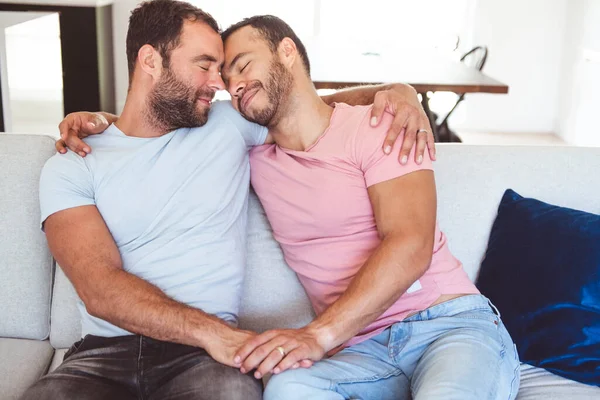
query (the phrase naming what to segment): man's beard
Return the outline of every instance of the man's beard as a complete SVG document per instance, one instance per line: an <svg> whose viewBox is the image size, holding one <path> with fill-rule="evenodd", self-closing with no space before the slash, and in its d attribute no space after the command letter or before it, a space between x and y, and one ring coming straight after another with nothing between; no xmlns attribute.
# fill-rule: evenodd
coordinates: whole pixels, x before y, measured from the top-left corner
<svg viewBox="0 0 600 400"><path fill-rule="evenodd" d="M249 92L256 89L264 88L267 95L268 103L263 109L253 109L252 113L254 116L252 117L247 114L248 110L242 108L240 103L240 113L248 120L268 127L276 125L284 111L284 105L286 104L290 94L293 82L293 77L291 74L279 60L274 59L271 64L269 70L269 78L265 87L260 81L255 81L246 88L245 92Z"/></svg>
<svg viewBox="0 0 600 400"><path fill-rule="evenodd" d="M174 73L168 68L165 68L159 81L155 86L149 96L148 102L150 118L153 123L168 131L180 128L185 128L203 126L207 122L210 106L201 111L197 109L197 101L201 98L213 98L215 93L214 90L204 87L196 89L187 85L176 77Z"/></svg>

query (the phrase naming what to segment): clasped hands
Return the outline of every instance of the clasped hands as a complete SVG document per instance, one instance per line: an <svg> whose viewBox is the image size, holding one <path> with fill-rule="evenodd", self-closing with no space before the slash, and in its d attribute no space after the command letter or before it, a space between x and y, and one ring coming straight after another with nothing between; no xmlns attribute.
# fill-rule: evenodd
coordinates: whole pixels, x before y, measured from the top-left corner
<svg viewBox="0 0 600 400"><path fill-rule="evenodd" d="M268 373L277 374L289 369L306 368L312 366L314 362L321 360L334 346L329 343L314 330L308 327L297 329L285 329L271 330L254 336L247 340L235 353L232 365L239 368L242 373L247 373L253 370L255 378L259 379Z"/></svg>

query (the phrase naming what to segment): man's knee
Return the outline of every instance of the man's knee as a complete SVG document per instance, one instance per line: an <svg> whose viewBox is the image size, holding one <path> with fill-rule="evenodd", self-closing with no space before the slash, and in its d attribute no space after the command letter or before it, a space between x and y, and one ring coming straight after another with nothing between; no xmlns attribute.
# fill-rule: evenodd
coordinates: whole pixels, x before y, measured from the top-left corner
<svg viewBox="0 0 600 400"><path fill-rule="evenodd" d="M68 380L50 379L47 376L38 381L28 389L20 399L21 400L43 400L62 399L73 398L71 397L78 394L74 392L73 387Z"/></svg>
<svg viewBox="0 0 600 400"><path fill-rule="evenodd" d="M136 398L134 394L128 391L125 387L111 383L103 379L99 379L77 375L70 375L58 373L56 371L43 377L26 391L20 400L44 400L69 399L92 400L114 399L125 400L132 400Z"/></svg>
<svg viewBox="0 0 600 400"><path fill-rule="evenodd" d="M247 375L243 374L237 369L220 364L216 362L212 362L199 365L195 368L189 370L177 379L172 380L173 386L166 389L170 396L177 392L182 391L193 393L200 392L203 394L201 398L211 399L236 400L261 400L263 388L262 381L255 379L251 374Z"/></svg>
<svg viewBox="0 0 600 400"><path fill-rule="evenodd" d="M252 375L246 374L242 374L239 370L224 366L224 372L220 376L220 383L223 399L242 400L262 400L263 385L261 380L255 379Z"/></svg>
<svg viewBox="0 0 600 400"><path fill-rule="evenodd" d="M310 369L304 369L288 370L282 373L272 376L267 383L264 394L264 400L280 400L305 399L308 393L314 390L319 391L318 385L313 385L313 380L315 379L310 372Z"/></svg>

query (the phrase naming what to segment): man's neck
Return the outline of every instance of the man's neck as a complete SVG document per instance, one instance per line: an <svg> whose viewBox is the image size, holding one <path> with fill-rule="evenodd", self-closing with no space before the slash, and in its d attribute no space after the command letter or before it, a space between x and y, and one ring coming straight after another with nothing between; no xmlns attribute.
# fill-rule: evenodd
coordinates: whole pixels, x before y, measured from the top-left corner
<svg viewBox="0 0 600 400"><path fill-rule="evenodd" d="M306 84L299 84L293 88L286 109L281 110L282 115L275 126L269 127L269 131L277 144L281 147L293 150L303 151L312 146L329 126L333 108L323 102L316 92L312 84L304 83Z"/></svg>
<svg viewBox="0 0 600 400"><path fill-rule="evenodd" d="M128 93L125 105L122 113L115 125L121 132L128 136L146 138L159 137L168 133L172 130L162 126L152 120L147 100L150 92L142 90L135 90L133 87Z"/></svg>

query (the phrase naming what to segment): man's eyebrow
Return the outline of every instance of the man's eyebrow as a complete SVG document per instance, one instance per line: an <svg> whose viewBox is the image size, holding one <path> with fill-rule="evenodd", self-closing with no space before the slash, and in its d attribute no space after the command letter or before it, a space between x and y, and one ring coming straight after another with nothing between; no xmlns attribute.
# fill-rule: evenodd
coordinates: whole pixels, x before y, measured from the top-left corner
<svg viewBox="0 0 600 400"><path fill-rule="evenodd" d="M217 59L213 56L205 54L201 55L199 55L194 57L192 60L194 62L201 62L206 61L213 62L217 62Z"/></svg>
<svg viewBox="0 0 600 400"><path fill-rule="evenodd" d="M236 55L231 63L228 67L228 70L232 70L236 64L239 60L241 58L249 54L249 52L244 52Z"/></svg>

